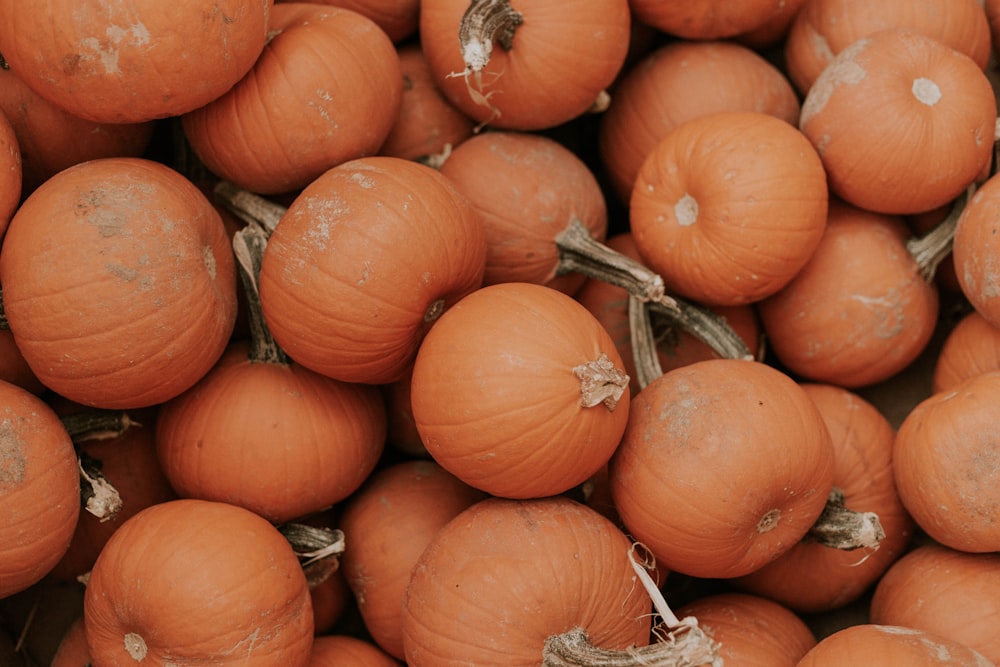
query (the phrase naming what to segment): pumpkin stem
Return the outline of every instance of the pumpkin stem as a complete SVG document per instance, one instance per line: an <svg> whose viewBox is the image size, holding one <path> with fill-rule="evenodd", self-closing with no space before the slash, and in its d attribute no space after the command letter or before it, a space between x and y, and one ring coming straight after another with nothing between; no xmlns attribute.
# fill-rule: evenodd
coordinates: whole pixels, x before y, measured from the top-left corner
<svg viewBox="0 0 1000 667"><path fill-rule="evenodd" d="M975 184L971 184L953 203L948 215L932 229L923 236L909 239L906 243L906 249L913 257L923 278L928 282L932 281L939 265L949 254L952 250L957 222L976 189Z"/></svg>
<svg viewBox="0 0 1000 667"><path fill-rule="evenodd" d="M103 410L93 409L61 416L60 421L66 429L73 443L78 444L91 440L104 440L120 437L130 428L134 426L142 427L140 423L132 420L126 412L115 410Z"/></svg>
<svg viewBox="0 0 1000 667"><path fill-rule="evenodd" d="M342 530L295 523L286 523L278 526L278 529L290 544L304 571L310 588L314 588L339 569L339 557L343 554L345 546L345 537Z"/></svg>
<svg viewBox="0 0 1000 667"><path fill-rule="evenodd" d="M878 515L872 512L860 512L846 508L844 504L845 499L843 490L834 487L821 515L803 539L803 541L818 543L828 547L848 551L860 548L877 549L885 536Z"/></svg>
<svg viewBox="0 0 1000 667"><path fill-rule="evenodd" d="M288 365L290 360L274 339L264 320L258 288L260 268L267 242L267 232L257 225L249 225L235 233L233 240L233 246L235 257L240 268L240 275L247 301L248 320L251 334L249 358L252 362L258 362Z"/></svg>
<svg viewBox="0 0 1000 667"><path fill-rule="evenodd" d="M622 370L617 368L606 354L602 353L599 358L577 366L573 368L573 372L580 382L581 400L581 405L586 408L594 407L603 403L609 411L613 411L629 383L629 376Z"/></svg>
<svg viewBox="0 0 1000 667"><path fill-rule="evenodd" d="M490 60L494 43L498 44L505 50L511 50L516 28L523 23L523 16L511 7L509 0L473 0L465 11L459 26L459 41L463 62L465 67L463 71L449 74L449 76L462 76L471 97L478 105L487 107L491 112L492 116L480 125L479 129L500 115L500 110L488 100L495 92L483 93L482 72Z"/></svg>
<svg viewBox="0 0 1000 667"><path fill-rule="evenodd" d="M262 228L269 237L285 212L286 208L259 195L250 192L227 181L220 181L213 189L214 194L219 202L240 219L250 225Z"/></svg>
<svg viewBox="0 0 1000 667"><path fill-rule="evenodd" d="M120 494L106 478L100 470L101 462L82 451L77 451L77 458L80 475L81 497L81 505L103 523L114 518L121 509L123 504Z"/></svg>

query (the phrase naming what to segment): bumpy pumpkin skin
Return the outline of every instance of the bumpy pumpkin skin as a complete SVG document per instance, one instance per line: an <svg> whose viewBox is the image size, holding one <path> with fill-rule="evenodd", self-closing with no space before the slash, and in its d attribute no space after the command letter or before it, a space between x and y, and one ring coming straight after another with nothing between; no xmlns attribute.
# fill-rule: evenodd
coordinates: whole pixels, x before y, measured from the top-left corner
<svg viewBox="0 0 1000 667"><path fill-rule="evenodd" d="M37 397L16 385L0 381L0 599L19 592L42 579L57 563L69 547L80 514L80 483L75 451L69 436L55 412Z"/></svg>
<svg viewBox="0 0 1000 667"><path fill-rule="evenodd" d="M174 397L195 383L220 357L236 322L235 262L225 229L217 210L191 182L164 165L140 158L109 158L82 163L59 173L34 192L15 214L0 252L0 278L6 315L17 345L39 381L62 396L87 406L122 409L151 406Z"/></svg>
<svg viewBox="0 0 1000 667"><path fill-rule="evenodd" d="M265 45L272 0L220 0L216 2L148 3L131 0L43 0L29 4L6 0L0 4L0 48L8 62L38 94L77 116L100 122L132 123L181 114L211 101L231 87L248 71Z"/></svg>
<svg viewBox="0 0 1000 667"><path fill-rule="evenodd" d="M633 400L625 434L610 463L611 494L622 520L634 538L647 546L665 568L698 577L723 578L745 575L778 558L802 538L825 507L833 483L834 465L831 439L820 412L798 384L778 370L757 361L711 359L672 370L648 384Z"/></svg>
<svg viewBox="0 0 1000 667"><path fill-rule="evenodd" d="M182 498L149 507L129 519L113 534L93 567L83 602L88 645L96 665L115 667L138 664L175 665L240 665L302 667L308 664L314 629L309 589L299 561L285 538L269 522L250 511L223 503Z"/></svg>

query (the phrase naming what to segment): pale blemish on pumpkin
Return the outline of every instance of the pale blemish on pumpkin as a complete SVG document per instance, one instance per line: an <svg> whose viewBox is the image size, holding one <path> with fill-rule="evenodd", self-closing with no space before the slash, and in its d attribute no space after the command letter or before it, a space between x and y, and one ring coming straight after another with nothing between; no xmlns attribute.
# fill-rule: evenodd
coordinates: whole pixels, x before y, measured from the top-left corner
<svg viewBox="0 0 1000 667"><path fill-rule="evenodd" d="M217 269L216 260L213 252L211 246L205 245L202 250L202 256L204 264L211 280L215 281L217 273Z"/></svg>
<svg viewBox="0 0 1000 667"><path fill-rule="evenodd" d="M933 81L924 77L921 77L914 80L911 91L915 98L922 103L928 106L934 106L942 98L942 93L938 85Z"/></svg>
<svg viewBox="0 0 1000 667"><path fill-rule="evenodd" d="M674 214L678 223L682 226L689 226L695 223L698 219L699 209L697 200L689 194L685 193L674 206Z"/></svg>
<svg viewBox="0 0 1000 667"><path fill-rule="evenodd" d="M819 61L826 65L835 57L835 55L825 35L815 30L810 29L807 34L807 41L809 48Z"/></svg>
<svg viewBox="0 0 1000 667"><path fill-rule="evenodd" d="M377 186L377 182L371 177L361 173L356 172L351 175L351 180L361 188L369 190L373 189Z"/></svg>
<svg viewBox="0 0 1000 667"><path fill-rule="evenodd" d="M9 420L4 420L0 425L0 487L8 485L17 485L23 482L27 466L27 461L24 450L25 444L16 432Z"/></svg>
<svg viewBox="0 0 1000 667"><path fill-rule="evenodd" d="M806 96L801 108L800 119L800 127L805 126L812 117L823 110L838 88L844 85L856 85L862 82L866 77L867 73L863 66L855 60L869 44L871 40L863 38L858 40L845 49L830 62L813 84Z"/></svg>
<svg viewBox="0 0 1000 667"><path fill-rule="evenodd" d="M148 654L148 648L142 636L133 632L125 633L123 640L124 648L131 658L137 662L141 662Z"/></svg>
<svg viewBox="0 0 1000 667"><path fill-rule="evenodd" d="M781 515L781 511L777 508L773 508L764 514L758 522L756 526L756 530L760 534L766 533L776 528L780 521Z"/></svg>
<svg viewBox="0 0 1000 667"><path fill-rule="evenodd" d="M121 70L119 66L119 53L120 47L123 42L139 47L150 44L150 34L147 28L140 22L127 27L111 25L105 29L105 39L100 39L96 37L89 37L80 40L81 46L89 50L89 54L80 53L80 60L89 61L99 61L106 74L120 74Z"/></svg>
<svg viewBox="0 0 1000 667"><path fill-rule="evenodd" d="M875 317L876 322L872 330L872 334L881 339L894 338L902 333L905 320L905 309L899 298L898 290L892 289L886 296L874 297L858 294L851 295L850 299L858 302L870 309Z"/></svg>

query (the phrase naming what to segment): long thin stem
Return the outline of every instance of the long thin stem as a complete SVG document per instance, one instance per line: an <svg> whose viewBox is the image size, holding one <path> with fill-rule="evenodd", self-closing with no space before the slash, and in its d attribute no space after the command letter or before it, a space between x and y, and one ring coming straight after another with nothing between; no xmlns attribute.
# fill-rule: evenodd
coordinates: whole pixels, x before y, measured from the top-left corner
<svg viewBox="0 0 1000 667"><path fill-rule="evenodd" d="M976 187L973 183L966 191L955 200L947 216L925 235L909 239L906 244L906 249L914 258L923 278L929 282L933 279L939 264L951 253L958 220L975 191Z"/></svg>
<svg viewBox="0 0 1000 667"><path fill-rule="evenodd" d="M287 365L291 360L274 339L264 320L258 288L260 269L267 241L266 231L255 225L249 225L235 233L233 240L233 250L240 270L239 274L246 296L251 348L248 357L252 361Z"/></svg>

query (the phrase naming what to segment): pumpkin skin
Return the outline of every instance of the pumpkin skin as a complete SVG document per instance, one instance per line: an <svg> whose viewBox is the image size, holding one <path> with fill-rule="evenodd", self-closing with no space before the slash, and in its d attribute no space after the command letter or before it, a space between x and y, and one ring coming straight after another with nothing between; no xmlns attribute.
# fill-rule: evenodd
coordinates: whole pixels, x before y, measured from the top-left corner
<svg viewBox="0 0 1000 667"><path fill-rule="evenodd" d="M91 664L91 657L86 641L84 619L82 615L73 621L61 639L53 656L50 667L85 667Z"/></svg>
<svg viewBox="0 0 1000 667"><path fill-rule="evenodd" d="M213 173L251 191L266 194L289 192L302 188L332 166L377 152L399 114L402 92L402 80L395 48L385 33L373 21L353 11L311 3L280 3L271 11L271 37L252 70L229 91L183 117L184 134L199 157Z"/></svg>
<svg viewBox="0 0 1000 667"><path fill-rule="evenodd" d="M782 12L784 3L779 0L750 0L738 3L721 3L714 0L694 0L682 3L662 2L655 0L629 0L630 7L636 19L661 31L684 39L697 40L727 38L754 31Z"/></svg>
<svg viewBox="0 0 1000 667"><path fill-rule="evenodd" d="M270 237L260 271L260 293L264 317L277 343L293 360L314 371L343 381L382 384L401 378L409 369L423 336L434 320L457 300L481 286L486 256L484 230L473 208L448 179L429 167L399 158L369 157L344 163L326 172L296 197Z"/></svg>
<svg viewBox="0 0 1000 667"><path fill-rule="evenodd" d="M894 473L900 497L917 524L934 540L954 549L976 553L1000 551L1000 530L993 518L1000 509L1000 471L993 463L1000 454L1000 446L995 437L995 406L1000 398L1000 370L971 377L949 390L933 394L913 408L899 427L894 448Z"/></svg>
<svg viewBox="0 0 1000 667"><path fill-rule="evenodd" d="M41 395L46 389L31 370L17 346L12 334L8 329L0 330L0 379L22 387L37 395Z"/></svg>
<svg viewBox="0 0 1000 667"><path fill-rule="evenodd" d="M88 645L96 664L114 667L146 660L155 664L272 665L307 666L313 639L313 618L307 582L299 562L287 540L266 520L248 510L224 503L182 498L146 508L125 522L106 544L91 573L83 602ZM158 540L163 534L171 537L166 543Z"/></svg>
<svg viewBox="0 0 1000 667"><path fill-rule="evenodd" d="M57 564L69 547L80 512L80 483L75 450L68 434L55 412L35 395L15 385L0 380L0 519L0 599L22 591L39 581Z"/></svg>
<svg viewBox="0 0 1000 667"><path fill-rule="evenodd" d="M542 284L571 295L577 291L586 278L581 272L558 273L560 252L556 244L556 237L565 230L574 219L579 220L597 241L603 241L607 231L607 211L602 191L595 176L582 160L555 140L541 135L509 131L493 131L474 136L455 148L439 168L473 204L480 215L486 235L487 255L483 285L505 282L524 282Z"/></svg>
<svg viewBox="0 0 1000 667"><path fill-rule="evenodd" d="M891 28L860 39L839 53L816 80L802 104L799 126L820 153L832 193L863 209L892 214L920 213L949 203L981 174L991 159L997 109L992 87L983 70L969 57L923 34ZM935 160L922 159L928 155L938 156Z"/></svg>
<svg viewBox="0 0 1000 667"><path fill-rule="evenodd" d="M0 109L13 126L22 155L22 190L25 197L35 190L40 184L63 169L88 160L109 157L140 157L149 147L155 125L154 121L134 123L99 123L74 116L40 96L18 77L14 71L0 68Z"/></svg>
<svg viewBox="0 0 1000 667"><path fill-rule="evenodd" d="M680 618L692 616L698 620L698 625L712 639L719 644L719 657L727 664L749 667L793 667L817 642L811 630L799 616L777 602L758 596L735 592L727 592L704 596L677 608L674 613Z"/></svg>
<svg viewBox="0 0 1000 667"><path fill-rule="evenodd" d="M911 235L903 220L895 216L867 211L834 199L830 203L825 232L811 258L782 290L756 304L771 350L790 371L810 380L853 388L869 385L890 378L916 359L931 340L937 323L940 299L936 286L921 275L919 266L904 244Z"/></svg>
<svg viewBox="0 0 1000 667"><path fill-rule="evenodd" d="M393 659L371 643L358 638L346 635L325 635L316 637L313 643L312 657L309 663L309 667L399 667L400 663Z"/></svg>
<svg viewBox="0 0 1000 667"><path fill-rule="evenodd" d="M409 667L457 667L461 665L524 667L540 665L545 638L582 626L593 645L610 649L647 645L649 638L649 600L638 589L629 559L630 541L618 528L598 513L564 497L528 500L486 499L468 508L443 527L420 556L410 579L404 603L402 626L406 662Z"/></svg>
<svg viewBox="0 0 1000 667"><path fill-rule="evenodd" d="M745 575L771 562L799 542L823 510L833 483L834 461L831 439L820 412L802 388L784 373L757 361L712 359L673 370L650 382L632 401L626 432L610 463L610 484L615 506L629 533L651 550L662 567L702 578L725 578Z"/></svg>
<svg viewBox="0 0 1000 667"><path fill-rule="evenodd" d="M236 312L235 264L224 227L217 211L191 182L164 165L140 158L105 158L75 165L51 178L24 202L12 220L0 252L0 274L5 312L16 342L29 366L43 384L66 398L88 406L123 409L151 406L169 399L193 385L218 361L233 329Z"/></svg>
<svg viewBox="0 0 1000 667"><path fill-rule="evenodd" d="M375 472L358 492L346 501L338 524L350 546L340 558L340 568L355 598L367 631L380 648L396 658L404 659L402 632L400 623L405 592L412 571L420 555L437 532L451 519L469 506L485 498L485 494L465 484L432 461L405 461Z"/></svg>
<svg viewBox="0 0 1000 667"><path fill-rule="evenodd" d="M595 102L602 91L612 84L623 66L628 51L631 17L627 0L516 0L514 8L523 18L523 23L517 26L510 51L497 45L493 46L488 64L481 70L481 85L475 77L452 76L465 70L459 38L459 29L463 15L469 6L469 0L421 0L419 24L421 46L436 80L447 98L465 114L480 122L499 128L528 131L546 129L565 123L585 113ZM483 105L470 94L470 86L491 97Z"/></svg>
<svg viewBox="0 0 1000 667"><path fill-rule="evenodd" d="M961 291L976 311L993 326L1000 326L1000 300L996 294L996 258L1000 252L1000 243L997 239L997 226L996 217L1000 211L1000 179L992 176L975 192L960 216L955 231L952 254L956 273Z"/></svg>
<svg viewBox="0 0 1000 667"><path fill-rule="evenodd" d="M859 598L907 548L912 537L914 525L898 496L893 477L892 454L896 431L875 406L851 391L834 385L802 384L802 388L818 407L830 434L834 449L834 488L842 490L845 507L858 511L876 513L885 535L876 550L843 551L814 542L802 541L774 561L732 582L740 589L776 600L797 613L818 613L842 607Z"/></svg>
<svg viewBox="0 0 1000 667"><path fill-rule="evenodd" d="M990 667L994 664L973 649L930 632L897 626L864 623L846 627L824 638L803 657L796 667L850 667L854 665L881 665L885 667Z"/></svg>
<svg viewBox="0 0 1000 667"><path fill-rule="evenodd" d="M403 81L402 96L399 113L377 153L383 155L415 160L437 160L450 149L472 136L474 127L473 120L461 112L446 99L434 80L423 52L418 44L408 43L396 49Z"/></svg>
<svg viewBox="0 0 1000 667"><path fill-rule="evenodd" d="M647 265L661 275L670 292L707 305L732 306L755 302L780 290L806 264L821 239L826 221L828 200L826 176L817 153L798 129L772 116L758 112L717 112L686 121L663 138L646 158L638 174L630 202L631 230L636 244Z"/></svg>
<svg viewBox="0 0 1000 667"><path fill-rule="evenodd" d="M503 283L482 288L465 297L435 323L420 347L412 370L411 405L415 424L428 453L447 470L471 486L497 496L513 498L543 497L563 492L587 480L607 462L619 442L629 414L628 378L621 371L622 363L611 337L585 308L570 297L554 289L529 283ZM616 392L606 400L589 401L586 367L605 357L611 367L608 380L596 378L598 385L608 382Z"/></svg>
<svg viewBox="0 0 1000 667"><path fill-rule="evenodd" d="M72 2L61 0L43 0L28 7L12 0L0 3L0 48L9 64L35 92L74 115L98 122L131 123L182 114L207 103L224 93L249 70L265 45L272 0L220 0L208 7L197 1L166 6L128 0Z"/></svg>
<svg viewBox="0 0 1000 667"><path fill-rule="evenodd" d="M251 359L246 341L232 343L217 365L191 389L162 405L156 429L156 453L164 473L180 496L231 503L254 511L276 524L315 513L340 501L354 492L374 469L385 444L385 407L376 387L334 380L294 364L272 363Z"/></svg>
<svg viewBox="0 0 1000 667"><path fill-rule="evenodd" d="M0 236L1 238L21 199L22 189L22 168L21 151L16 134L12 125L4 115L0 113Z"/></svg>
<svg viewBox="0 0 1000 667"><path fill-rule="evenodd" d="M319 0L318 4L340 7L354 11L365 16L375 22L390 38L394 42L399 43L414 35L417 29L419 18L419 0ZM287 0L277 0L277 2L284 2Z"/></svg>
<svg viewBox="0 0 1000 667"><path fill-rule="evenodd" d="M856 41L884 29L901 28L924 34L966 54L981 68L985 70L991 49L988 21L982 4L976 0L925 0L871 3L863 0L811 0L804 4L792 23L783 50L788 77L802 94L806 94L816 79L836 55Z"/></svg>
<svg viewBox="0 0 1000 667"><path fill-rule="evenodd" d="M692 41L678 40L657 48L629 68L613 88L613 102L600 119L598 138L599 153L612 188L623 202L628 202L636 176L645 158L663 137L683 122L699 116L721 111L755 111L773 115L794 125L798 122L800 104L793 88L779 69L750 48L730 41Z"/></svg>
<svg viewBox="0 0 1000 667"><path fill-rule="evenodd" d="M946 336L935 360L932 381L932 392L936 393L952 389L966 379L987 372L1000 370L1000 329L991 324L978 312L974 310L963 317Z"/></svg>
<svg viewBox="0 0 1000 667"><path fill-rule="evenodd" d="M1000 661L1000 640L996 632L1000 609L1000 554L972 554L956 551L935 543L929 543L917 547L895 562L880 579L874 590L870 607L872 623L910 627L931 632L969 646L994 662Z"/></svg>

